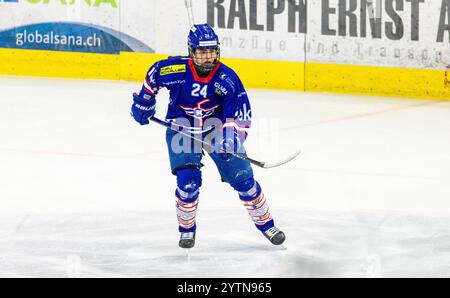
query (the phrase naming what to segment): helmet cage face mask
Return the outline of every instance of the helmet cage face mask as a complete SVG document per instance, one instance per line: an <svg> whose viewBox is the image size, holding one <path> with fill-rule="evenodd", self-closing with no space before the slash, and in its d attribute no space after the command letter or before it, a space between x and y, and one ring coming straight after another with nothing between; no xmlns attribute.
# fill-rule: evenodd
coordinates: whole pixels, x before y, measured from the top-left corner
<svg viewBox="0 0 450 298"><path fill-rule="evenodd" d="M193 46L189 46L189 54L192 59L197 70L203 73L208 73L212 71L216 66L220 60L220 50L219 46L211 47L202 47L194 48Z"/></svg>

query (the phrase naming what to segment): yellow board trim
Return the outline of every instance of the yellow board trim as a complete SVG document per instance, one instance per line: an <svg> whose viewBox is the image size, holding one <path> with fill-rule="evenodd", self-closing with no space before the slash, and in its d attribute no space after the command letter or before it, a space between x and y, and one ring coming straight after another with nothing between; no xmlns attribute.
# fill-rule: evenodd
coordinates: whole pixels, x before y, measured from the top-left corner
<svg viewBox="0 0 450 298"><path fill-rule="evenodd" d="M66 52L50 51L32 50L0 49L0 74L15 75L50 77L75 78L104 79L108 79L115 80L120 79L119 55L98 54Z"/></svg>
<svg viewBox="0 0 450 298"><path fill-rule="evenodd" d="M305 91L305 81L304 72L305 64L301 62L280 61L262 60L236 59L230 59L221 59L223 63L232 68L239 76L246 87L253 88L283 89L288 90Z"/></svg>
<svg viewBox="0 0 450 298"><path fill-rule="evenodd" d="M283 61L273 61L237 59L221 59L222 62L233 69L240 77L246 88L265 88L276 89L299 90L304 91L304 63ZM143 81L146 73L152 64L162 59L166 59L169 55L139 53L129 52L123 52L120 54L121 66L121 79L131 81Z"/></svg>
<svg viewBox="0 0 450 298"><path fill-rule="evenodd" d="M223 63L235 70L247 88L261 88L319 92L328 92L419 98L445 99L450 100L450 83L446 79L444 70L431 70L404 68L365 66L330 64L264 60L236 59L222 59ZM150 66L161 59L166 59L169 55L143 53L123 52L118 55L32 50L6 49L0 49L0 74L10 75L94 79L124 80L142 82Z"/></svg>
<svg viewBox="0 0 450 298"><path fill-rule="evenodd" d="M306 68L306 90L316 92L328 92L352 94L359 94L381 96L416 98L447 99L450 100L450 86L445 83L445 71L404 68L365 66L307 63Z"/></svg>
<svg viewBox="0 0 450 298"><path fill-rule="evenodd" d="M167 59L169 55L147 53L121 52L119 56L120 56L120 79L128 81L132 81L143 82L147 72L152 65L156 62L163 59Z"/></svg>

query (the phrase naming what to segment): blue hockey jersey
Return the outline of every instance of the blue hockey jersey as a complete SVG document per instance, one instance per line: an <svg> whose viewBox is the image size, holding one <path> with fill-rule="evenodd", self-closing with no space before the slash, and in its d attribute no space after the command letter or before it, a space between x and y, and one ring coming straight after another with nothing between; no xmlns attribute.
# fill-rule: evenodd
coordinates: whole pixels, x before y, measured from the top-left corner
<svg viewBox="0 0 450 298"><path fill-rule="evenodd" d="M181 118L188 119L191 126L196 127L202 127L212 118L219 119L224 127L231 127L247 136L247 131L251 124L251 109L248 97L243 85L236 73L230 68L219 62L211 73L206 77L200 77L198 76L191 58L178 56L156 62L149 70L147 74L141 91L139 96L146 99L151 99L155 98L159 90L164 87L169 90L170 95L166 120L171 121Z"/></svg>

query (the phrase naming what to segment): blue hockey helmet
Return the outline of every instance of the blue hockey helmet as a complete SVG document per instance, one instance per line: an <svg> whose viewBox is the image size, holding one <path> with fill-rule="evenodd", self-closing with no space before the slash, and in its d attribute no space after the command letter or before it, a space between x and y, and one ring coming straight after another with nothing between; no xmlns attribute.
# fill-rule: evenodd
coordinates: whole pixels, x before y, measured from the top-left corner
<svg viewBox="0 0 450 298"><path fill-rule="evenodd" d="M220 43L218 37L211 26L207 24L197 24L191 27L188 37L188 44L189 54L193 59L195 65L198 70L203 73L208 73L214 69L218 62L220 58ZM196 56L197 49L210 54L208 55L200 57ZM214 50L212 51L204 51L202 50Z"/></svg>

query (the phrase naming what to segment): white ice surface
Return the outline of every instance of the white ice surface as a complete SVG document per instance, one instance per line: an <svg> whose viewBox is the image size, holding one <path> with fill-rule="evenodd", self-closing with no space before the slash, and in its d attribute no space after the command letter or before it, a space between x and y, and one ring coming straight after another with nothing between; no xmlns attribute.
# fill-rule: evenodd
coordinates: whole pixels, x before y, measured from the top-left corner
<svg viewBox="0 0 450 298"><path fill-rule="evenodd" d="M279 168L266 170L254 168L255 176L264 189L276 223L287 234L286 251L273 246L256 230L234 191L219 180L219 175L209 157L204 157L203 182L199 206L197 242L188 259L184 251L177 247L178 235L174 201L175 178L170 174L163 128L152 125L140 127L130 116L131 93L140 88L140 83L7 77L0 77L0 277L327 277L450 277L450 101L385 98L248 89L252 103L255 124L247 142L249 155L267 161L286 156L300 148L304 151L296 160ZM167 93L161 92L157 115L163 117L166 109Z"/></svg>

